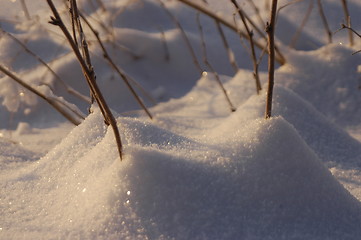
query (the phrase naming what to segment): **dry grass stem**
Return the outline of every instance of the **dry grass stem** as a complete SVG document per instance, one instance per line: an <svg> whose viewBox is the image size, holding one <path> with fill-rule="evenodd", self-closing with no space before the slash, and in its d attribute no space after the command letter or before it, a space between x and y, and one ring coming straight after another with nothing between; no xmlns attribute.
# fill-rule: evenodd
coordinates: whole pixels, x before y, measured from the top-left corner
<svg viewBox="0 0 361 240"><path fill-rule="evenodd" d="M20 2L25 16L27 20L31 20L31 17L28 10L27 6L25 2L25 0L21 0Z"/></svg>
<svg viewBox="0 0 361 240"><path fill-rule="evenodd" d="M319 13L321 17L326 33L328 39L328 43L332 43L332 33L329 27L327 19L324 12L322 4L322 0L317 0Z"/></svg>
<svg viewBox="0 0 361 240"><path fill-rule="evenodd" d="M361 34L360 34L351 27L346 26L345 24L341 24L341 28L335 31L335 33L343 29L347 29L353 33L360 38L361 38ZM351 54L354 55L361 52L361 50L359 50L353 53Z"/></svg>
<svg viewBox="0 0 361 240"><path fill-rule="evenodd" d="M96 1L98 5L102 10L103 12L106 11L105 5L103 4L102 0L96 0Z"/></svg>
<svg viewBox="0 0 361 240"><path fill-rule="evenodd" d="M301 23L296 32L292 38L289 45L290 47L294 48L305 26L310 16L313 9L314 5L313 1L310 1L310 3L306 13Z"/></svg>
<svg viewBox="0 0 361 240"><path fill-rule="evenodd" d="M48 103L56 110L67 119L72 123L75 125L79 125L85 118L85 117L81 112L80 110L74 108L74 106L64 102L60 101L57 99L50 96L48 96L44 94L35 88L28 84L23 80L18 77L10 71L0 64L0 71L15 81L23 87L31 92L35 94L44 100ZM75 114L76 116L73 115Z"/></svg>
<svg viewBox="0 0 361 240"><path fill-rule="evenodd" d="M130 82L127 76L124 72L124 71L119 68L114 62L108 53L101 39L100 39L98 31L96 31L87 19L80 12L79 14L95 36L103 52L103 55L113 69L114 69L124 82L141 107L146 113L151 120L153 118L151 114L147 108L134 89L130 83Z"/></svg>
<svg viewBox="0 0 361 240"><path fill-rule="evenodd" d="M253 0L247 0L254 10L258 19L260 26L262 26L262 28L263 28L267 27L265 26L265 22L262 17L260 13L260 11L258 7L256 5Z"/></svg>
<svg viewBox="0 0 361 240"><path fill-rule="evenodd" d="M177 0L185 4L194 9L199 11L208 16L216 20L220 23L228 28L238 34L242 37L247 39L249 38L248 34L240 30L231 22L219 16L218 15L207 8L190 0ZM278 63L282 65L286 63L286 61L284 57L277 47L275 48L276 52L275 59ZM254 45L260 49L264 49L264 48L266 44L263 44L257 41L254 41Z"/></svg>
<svg viewBox="0 0 361 240"><path fill-rule="evenodd" d="M270 14L270 21L267 25L266 30L268 37L268 50L269 54L268 61L268 87L267 92L266 105L265 118L267 119L271 118L272 112L273 86L274 88L274 78L275 56L275 50L274 39L275 27L277 8L277 0L272 0L272 4Z"/></svg>
<svg viewBox="0 0 361 240"><path fill-rule="evenodd" d="M347 1L345 0L341 0L343 8L345 18L347 27L348 27L349 31L348 30L349 34L349 38L350 46L353 46L354 44L352 30L350 30L351 28L351 18L349 13Z"/></svg>
<svg viewBox="0 0 361 240"><path fill-rule="evenodd" d="M234 53L230 47L221 25L219 21L215 19L214 20L218 32L221 37L223 45L225 48L227 52L228 59L235 73L237 73L239 69L239 68L236 61ZM202 1L206 4L208 4L208 2L206 0ZM197 16L197 18L200 12L198 11Z"/></svg>
<svg viewBox="0 0 361 240"><path fill-rule="evenodd" d="M304 0L295 0L291 1L281 6L277 9L276 18L276 24L277 22L277 16L278 16L280 11L287 7L303 1L306 1Z"/></svg>
<svg viewBox="0 0 361 240"><path fill-rule="evenodd" d="M65 88L68 93L73 95L74 96L79 98L80 100L85 101L85 102L90 104L91 102L90 98L84 95L77 91L62 80L59 75L55 73L53 69L41 58L27 47L27 46L14 36L10 33L0 28L0 31L7 35L8 36L14 41L21 46L24 50L25 51L32 56L43 65L45 66L50 73L54 76L56 80L60 82L63 87Z"/></svg>
<svg viewBox="0 0 361 240"><path fill-rule="evenodd" d="M236 1L237 0L231 0L231 1L236 9L242 21L248 35L249 45L249 46L251 50L251 57L253 65L253 75L255 80L257 95L262 90L258 72L258 64L255 50L255 46L253 38L253 32L249 29L246 18L245 19L244 13Z"/></svg>
<svg viewBox="0 0 361 240"><path fill-rule="evenodd" d="M230 47L228 43L225 35L223 31L220 23L216 20L215 19L215 23L218 31L220 35L224 46L227 52L227 55L230 63L232 67L236 74L238 72L239 68L236 62L235 58L234 53Z"/></svg>
<svg viewBox="0 0 361 240"><path fill-rule="evenodd" d="M197 14L197 22L201 38L201 42L203 53L203 61L205 64L211 71L215 78L223 93L230 108L231 112L235 112L236 111L236 107L233 105L223 84L218 74L215 70L212 65L208 60L207 53L206 45L204 37L203 30L201 23L200 24L199 14Z"/></svg>
<svg viewBox="0 0 361 240"><path fill-rule="evenodd" d="M200 64L199 62L192 46L183 28L179 22L174 16L167 8L163 2L162 0L158 0L158 1L166 13L169 17L174 23L179 30L184 41L191 55L195 66L201 75L203 73L203 69Z"/></svg>
<svg viewBox="0 0 361 240"><path fill-rule="evenodd" d="M170 53L169 48L167 43L165 34L161 26L158 27L158 28L161 34L161 38L163 47L165 53L165 57L164 57L166 61L169 61L170 59Z"/></svg>
<svg viewBox="0 0 361 240"><path fill-rule="evenodd" d="M93 96L97 102L103 115L106 124L111 126L113 130L115 137L117 145L120 158L122 160L123 151L122 150L122 144L119 131L117 125L117 123L101 92L97 84L96 85L95 75L92 67L87 65L86 61L83 58L77 46L71 36L67 28L64 24L56 8L51 0L47 0L47 2L54 15L51 19L50 23L57 26L61 29L68 41L70 45L80 64Z"/></svg>

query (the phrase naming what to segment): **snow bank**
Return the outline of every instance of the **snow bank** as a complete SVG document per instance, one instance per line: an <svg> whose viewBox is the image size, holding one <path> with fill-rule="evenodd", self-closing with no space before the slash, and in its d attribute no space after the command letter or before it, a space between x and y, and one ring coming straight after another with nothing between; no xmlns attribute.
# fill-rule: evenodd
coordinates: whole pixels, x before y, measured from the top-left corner
<svg viewBox="0 0 361 240"><path fill-rule="evenodd" d="M8 170L8 175L2 180L1 215L5 217L0 234L12 240L25 237L45 239L66 238L109 239L163 239L233 239L237 238L264 239L295 239L299 238L324 239L352 238L361 234L361 206L333 177L292 126L280 117L269 120L253 120L215 144L214 138L218 139L222 129L216 129L208 134L208 140L196 141L161 128L152 123L128 118L119 119L126 139L124 162L119 161L111 130L107 131L103 126L100 114L96 113L87 118L83 124L76 128L56 147L44 157L21 172L17 167ZM224 121L225 126L230 119L229 129L234 129L233 115Z"/></svg>
<svg viewBox="0 0 361 240"><path fill-rule="evenodd" d="M359 83L360 74L357 70L361 60L361 54L352 55L353 50L340 45L332 44L311 52L292 51L287 54L287 64L278 70L276 76L278 84L291 89L303 98L307 99L316 109L332 121L343 127L358 125L361 114L360 106L361 102L359 87Z"/></svg>
<svg viewBox="0 0 361 240"><path fill-rule="evenodd" d="M92 58L100 87L117 117L124 145L125 159L120 162L112 130L106 128L99 110L91 113L79 127L62 126L46 128L60 122L59 116L6 77L0 78L1 112L7 108L16 114L1 114L0 126L11 125L16 131L4 130L0 131L0 239L231 239L358 239L361 234L361 204L339 182L340 180L357 197L361 196L360 180L361 152L360 142L352 138L344 131L345 127L358 127L360 116L359 79L360 55L351 55L354 49L332 44L310 52L287 50L283 47L288 63L277 70L272 120L263 120L265 91L256 96L252 72L246 69L252 66L244 50L239 50L239 37L224 30L242 68L234 77L213 21L203 15L200 20L203 24L209 60L215 67L237 111L232 113L212 73L197 71L179 31L156 1L135 1L106 1L108 12L95 9L84 1L81 5L95 20L89 18L99 29L105 44L117 64L161 101L166 101L151 108L155 120L149 121L136 112L137 118L125 117L117 113L132 110L138 107L123 84L105 63L97 43L92 43ZM54 27L47 24L49 12L36 3L31 8L38 7L39 18L22 24L7 22L3 26L41 54L65 82L87 94L82 74L72 54L64 55L63 40L53 32ZM87 105L67 94L63 86L47 73L22 51L17 55L18 45L3 36L0 45L8 50L1 53L0 57L30 83L39 86L46 84L57 95L85 110ZM179 3L167 3L169 8L182 24L197 55L201 60L201 51L195 12ZM295 29L302 14L293 15L295 9L290 6L292 15L280 14L278 37L284 44L291 40L293 34L284 27ZM319 32L320 22L305 31L296 46L304 50L318 46L325 40L312 32ZM230 17L233 10L219 1L211 0L211 4ZM324 5L328 13L338 9L333 0ZM101 21L114 27L108 34L100 25ZM356 13L359 5L353 0L351 12ZM261 80L264 84L268 73L260 72ZM334 18L330 25L339 24L339 19ZM312 11L310 21L318 20ZM297 3L305 10L308 3ZM55 55L47 48L60 50ZM338 177L338 182L327 167ZM36 129L36 123L45 129ZM165 46L169 49L168 59Z"/></svg>

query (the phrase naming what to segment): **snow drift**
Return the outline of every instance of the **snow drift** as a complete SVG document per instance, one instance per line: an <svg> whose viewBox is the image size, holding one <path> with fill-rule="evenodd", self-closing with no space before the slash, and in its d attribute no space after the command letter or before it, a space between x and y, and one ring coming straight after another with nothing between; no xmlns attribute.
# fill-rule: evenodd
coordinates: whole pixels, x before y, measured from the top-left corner
<svg viewBox="0 0 361 240"><path fill-rule="evenodd" d="M213 21L205 16L199 17L204 29L209 60L215 67L237 111L232 114L212 72L198 72L179 31L156 0L139 1L104 1L108 11L93 8L85 0L80 4L92 23L98 27L105 44L115 61L129 76L138 81L159 102L150 109L154 116L153 120L146 119L143 113L135 111L138 107L122 83L105 63L98 45L92 41L92 58L99 84L117 118L124 146L124 160L120 162L112 131L105 126L97 105L91 106L94 111L77 127L69 126L57 113L6 77L0 76L1 119L0 142L0 239L278 239L309 239L314 240L335 239L358 239L361 233L361 142L349 135L360 136L360 101L359 80L360 55L351 55L357 48L347 48L345 34L338 33L334 40L343 44L326 44L323 36L314 33L323 31L318 14L312 11L309 20L314 25L306 26L294 50L285 47L292 39L294 31L303 17L299 10L308 8L307 0L280 11L278 40L288 62L277 70L273 106L273 118L264 121L265 90L257 95L246 49L240 48L239 37L225 29L225 33L241 69L236 73L232 70ZM40 15L30 21L17 22L1 20L1 26L21 40L28 41L28 46L46 60L65 82L84 94L88 94L78 65L61 37L47 24L49 11L44 3L35 3L29 7L32 13ZM64 87L13 42L2 35L0 60L32 84L50 86L55 94L76 105L85 112L88 106L67 93ZM176 2L169 2L168 8L182 24L198 58L202 58L198 29L195 23L196 12ZM332 27L338 26L343 17L338 5L332 0L323 2ZM207 0L223 16L231 16L234 10L220 1ZM349 0L355 24L359 18L360 2ZM264 90L267 77L265 61L260 64L260 76ZM19 8L0 9L0 15L17 14ZM111 35L102 29L100 22L108 23L112 28ZM56 47L59 52L47 51Z"/></svg>
<svg viewBox="0 0 361 240"><path fill-rule="evenodd" d="M15 239L24 237L48 239L62 238L111 239L148 239L209 239L262 238L295 239L299 238L318 239L350 239L361 234L361 205L337 181L291 125L280 116L268 121L259 119L249 122L232 134L223 135L221 141L214 141L222 131L212 130L207 136L208 140L198 141L181 136L161 128L148 121L144 122L128 118L119 119L127 141L124 162L119 161L111 131L106 131L102 125L100 113L90 115L83 124L75 129L57 146L45 156L23 171L19 166L7 170L9 176L2 179L2 188L8 194L1 200L9 205L2 209L3 216L12 215L2 226L4 235ZM223 125L240 115L241 111L224 120ZM231 129L235 124L228 124Z"/></svg>

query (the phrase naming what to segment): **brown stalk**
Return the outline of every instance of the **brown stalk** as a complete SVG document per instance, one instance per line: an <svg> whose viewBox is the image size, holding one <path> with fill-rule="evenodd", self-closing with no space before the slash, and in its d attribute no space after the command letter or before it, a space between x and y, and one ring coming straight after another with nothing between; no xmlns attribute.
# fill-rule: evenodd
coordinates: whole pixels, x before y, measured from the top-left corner
<svg viewBox="0 0 361 240"><path fill-rule="evenodd" d="M80 11L82 19L84 17L89 21L88 19L90 19L96 22L106 33L110 35L113 40L114 38L114 31L113 31L103 22L99 19L93 17L89 15L86 15L86 16L82 13ZM142 57L137 55L128 48L113 41L111 41L111 44L121 50L132 56L132 58L136 60Z"/></svg>
<svg viewBox="0 0 361 240"><path fill-rule="evenodd" d="M89 69L93 69L90 56L90 53L83 29L80 20L79 13L76 0L70 0L71 12L72 17L73 21L74 22L77 29L76 31L78 34L80 38L80 49L82 50L82 54L85 61L88 66ZM74 40L76 35L76 33L74 36Z"/></svg>
<svg viewBox="0 0 361 240"><path fill-rule="evenodd" d="M351 27L346 26L345 24L341 24L341 28L337 30L336 31L335 33L343 29L347 29L356 35L360 38L361 38L361 34L360 34ZM361 52L361 50L359 50L357 51L353 53L351 54L354 55Z"/></svg>
<svg viewBox="0 0 361 240"><path fill-rule="evenodd" d="M236 1L237 0L231 0L231 1L236 9L243 23L247 33L249 42L249 46L251 50L251 57L253 65L253 74L255 81L257 94L259 94L259 93L262 89L259 77L258 70L258 64L254 46L255 46L253 38L253 32L249 29L246 18L245 17L243 13L244 13Z"/></svg>
<svg viewBox="0 0 361 240"><path fill-rule="evenodd" d="M199 14L197 14L197 22L201 38L201 42L203 53L203 61L205 64L211 71L215 78L223 93L230 108L231 112L235 112L236 110L236 106L235 108L231 101L225 88L224 87L223 83L222 83L218 74L213 67L209 61L208 62L207 51L204 37L203 30L201 23L200 24Z"/></svg>
<svg viewBox="0 0 361 240"><path fill-rule="evenodd" d="M174 16L166 7L162 0L158 0L158 1L165 11L166 13L174 23L179 30L184 41L193 59L193 61L201 76L202 72L203 74L203 69L197 59L197 57L191 44L183 28L179 22Z"/></svg>
<svg viewBox="0 0 361 240"><path fill-rule="evenodd" d="M317 0L319 12L320 15L325 29L328 40L328 43L332 43L332 33L329 27L328 22L323 9L322 3L321 1L323 0Z"/></svg>
<svg viewBox="0 0 361 240"><path fill-rule="evenodd" d="M87 65L78 48L71 36L67 28L64 24L56 8L51 0L46 0L49 6L54 15L51 19L50 23L57 26L61 29L68 41L70 45L80 64L93 96L97 102L103 115L106 124L111 126L113 130L115 137L117 145L120 158L122 161L122 145L119 131L117 127L117 123L101 92L97 84L95 79L95 75L92 67Z"/></svg>
<svg viewBox="0 0 361 240"><path fill-rule="evenodd" d="M350 46L353 46L354 44L352 31L350 30L351 26L351 20L348 8L347 1L345 0L340 1L342 2L343 9L346 22L346 24L349 29L349 38Z"/></svg>
<svg viewBox="0 0 361 240"><path fill-rule="evenodd" d="M293 48L296 44L302 31L308 20L313 9L313 1L310 1L310 3L305 16L302 21L300 26L298 28L296 32L292 38L290 43L289 46Z"/></svg>
<svg viewBox="0 0 361 240"><path fill-rule="evenodd" d="M238 72L239 68L236 62L234 54L231 48L230 48L225 35L220 24L217 20L215 20L216 26L218 31L220 35L224 46L227 52L227 54L229 61L235 72L236 73Z"/></svg>
<svg viewBox="0 0 361 240"><path fill-rule="evenodd" d="M124 72L124 71L119 68L114 62L108 53L102 41L99 36L99 32L95 30L88 20L85 18L83 14L79 13L79 15L84 21L90 29L95 36L103 52L103 56L108 62L113 69L114 69L124 82L133 95L140 106L141 106L151 120L153 118L151 114L130 83L130 82L127 76Z"/></svg>
<svg viewBox="0 0 361 240"><path fill-rule="evenodd" d="M277 8L277 0L272 0L272 2L270 14L270 21L267 25L266 30L268 37L268 50L269 54L268 61L268 73L269 71L268 80L268 88L267 92L266 105L265 118L267 119L271 118L272 112L272 105L273 93L274 81L275 51L274 37L275 29L276 16Z"/></svg>
<svg viewBox="0 0 361 240"><path fill-rule="evenodd" d="M360 38L361 38L361 34L360 34L351 27L347 26L343 24L341 24L341 29L338 30L338 31L342 29L347 29L352 32Z"/></svg>
<svg viewBox="0 0 361 240"><path fill-rule="evenodd" d="M294 0L292 1L291 1L285 4L280 6L277 10L276 17L276 23L277 21L277 16L278 16L280 11L287 7L303 1L306 1L304 0Z"/></svg>
<svg viewBox="0 0 361 240"><path fill-rule="evenodd" d="M220 23L241 36L247 39L249 38L248 34L244 32L239 30L234 24L223 18L218 16L217 14L206 8L205 7L190 0L177 0L185 4L194 9L199 11L208 16L216 20ZM276 46L275 50L277 54L275 55L275 59L278 63L282 65L286 63L286 60L277 47ZM264 49L265 48L265 44L261 44L260 42L256 41L254 41L254 45L260 49Z"/></svg>
<svg viewBox="0 0 361 240"><path fill-rule="evenodd" d="M268 44L266 44L262 50L257 62L258 67L259 66L262 60L263 56L267 53L268 49ZM243 38L240 37L240 41L241 45L245 48L250 55L251 57L251 51L250 53L249 49L245 43L244 44ZM233 14L233 18L235 26L239 26L237 24L237 21L235 17L235 14ZM275 45L275 47L275 52L277 49Z"/></svg>
<svg viewBox="0 0 361 240"><path fill-rule="evenodd" d="M223 30L221 25L220 22L215 19L214 20L216 25L217 31L218 31L223 43L227 53L228 59L235 73L237 73L239 69L239 68L236 62L234 54L232 50L229 45ZM206 4L208 4L209 3L205 0L202 1ZM198 16L200 12L198 10L197 17L198 18L200 17Z"/></svg>
<svg viewBox="0 0 361 240"><path fill-rule="evenodd" d="M55 78L57 80L61 83L68 93L73 95L86 102L90 104L91 102L89 97L85 96L68 85L62 80L46 62L35 53L28 48L27 46L14 36L10 33L0 28L1 33L2 32L8 36L23 48L24 50L25 51L31 55L38 61L48 69Z"/></svg>
<svg viewBox="0 0 361 240"><path fill-rule="evenodd" d="M253 0L247 0L249 3L253 8L255 12L258 19L260 25L264 28L266 27L265 24L265 23L261 16L259 8L257 7Z"/></svg>
<svg viewBox="0 0 361 240"><path fill-rule="evenodd" d="M96 1L98 5L102 10L102 11L106 11L105 5L103 4L102 0L96 0Z"/></svg>
<svg viewBox="0 0 361 240"><path fill-rule="evenodd" d="M78 110L74 109L70 106L60 101L55 98L49 97L45 95L24 81L8 70L2 65L0 63L0 71L7 75L8 76L26 89L35 94L44 100L68 120L75 125L79 125L85 118ZM74 117L70 112L75 113L78 117ZM63 108L66 107L67 109ZM63 106L65 107L60 107Z"/></svg>
<svg viewBox="0 0 361 240"><path fill-rule="evenodd" d="M170 54L169 47L168 47L165 34L161 26L158 27L158 28L161 34L161 38L163 47L165 53L165 57L164 57L166 61L169 61L170 59Z"/></svg>
<svg viewBox="0 0 361 240"><path fill-rule="evenodd" d="M25 2L25 0L21 0L20 2L22 6L22 8L24 12L24 14L27 19L27 20L31 20L31 19L27 6Z"/></svg>

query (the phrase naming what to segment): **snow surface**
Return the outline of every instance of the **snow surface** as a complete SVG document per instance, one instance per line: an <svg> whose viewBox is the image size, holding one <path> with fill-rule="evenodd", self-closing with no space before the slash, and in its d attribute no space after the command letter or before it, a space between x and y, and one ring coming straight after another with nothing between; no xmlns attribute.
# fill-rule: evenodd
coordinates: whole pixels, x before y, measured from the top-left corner
<svg viewBox="0 0 361 240"><path fill-rule="evenodd" d="M287 48L309 5L309 1L302 1L281 10L278 22L277 38L288 63L277 68L272 119L264 120L266 91L256 94L249 55L235 34L224 28L240 69L234 74L213 21L204 16L200 17L206 40L208 58L219 74L237 111L232 113L212 71L199 73L178 29L158 2L153 0L125 1L106 0L105 4L107 11L93 8L88 0L79 3L97 28L116 63L133 79L140 83L148 94L159 103L155 104L146 96L142 96L154 116L153 121L147 118L118 77L105 62L97 42L88 33L97 80L117 119L124 147L124 160L120 162L112 128L107 128L96 105L91 106L93 111L79 126L74 127L48 105L4 75L0 75L0 188L0 239L281 239L359 239L361 235L361 115L360 76L361 54L351 54L361 48L360 39L355 38L355 47L348 47L348 35L344 30L334 34L334 43L329 45L315 5L309 19L294 49ZM80 69L59 30L47 23L51 12L43 1L35 1L28 5L33 20L26 21L19 1L2 1L0 11L0 27L15 36L51 65L52 69L70 86L87 96L88 91ZM88 104L69 94L60 82L14 41L3 33L0 37L0 62L46 94L65 103L74 103L83 113L87 112ZM177 2L169 1L167 6L184 28L199 60L203 58L196 18L196 12ZM332 31L336 31L344 17L339 0L322 1ZM361 3L357 0L348 0L349 8L355 30L361 32ZM232 16L233 8L219 1L208 1L212 8L223 16ZM259 66L263 90L267 87L266 57ZM255 1L261 8L262 18L267 19L268 14L264 9L264 1ZM253 18L257 19L247 1L243 4ZM104 22L112 31L107 33L101 26ZM62 1L58 1L59 9L63 9ZM280 7L288 1L280 1Z"/></svg>

